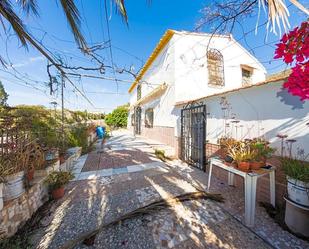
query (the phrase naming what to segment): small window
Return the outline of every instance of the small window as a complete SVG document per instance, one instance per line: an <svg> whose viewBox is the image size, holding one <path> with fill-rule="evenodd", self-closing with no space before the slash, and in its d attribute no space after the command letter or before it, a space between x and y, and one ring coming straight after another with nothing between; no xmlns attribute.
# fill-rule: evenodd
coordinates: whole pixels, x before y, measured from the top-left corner
<svg viewBox="0 0 309 249"><path fill-rule="evenodd" d="M134 126L135 122L135 115L133 114L131 114L131 126Z"/></svg>
<svg viewBox="0 0 309 249"><path fill-rule="evenodd" d="M137 87L137 100L141 99L141 86L140 83Z"/></svg>
<svg viewBox="0 0 309 249"><path fill-rule="evenodd" d="M145 127L148 128L153 128L153 118L154 114L153 112L153 108L150 108L146 110L145 113Z"/></svg>
<svg viewBox="0 0 309 249"><path fill-rule="evenodd" d="M252 82L252 69L244 68L242 68L242 85L245 86L250 85Z"/></svg>
<svg viewBox="0 0 309 249"><path fill-rule="evenodd" d="M224 68L223 57L219 50L214 49L210 49L207 53L207 57L208 77L208 83L209 85L218 86L224 86Z"/></svg>

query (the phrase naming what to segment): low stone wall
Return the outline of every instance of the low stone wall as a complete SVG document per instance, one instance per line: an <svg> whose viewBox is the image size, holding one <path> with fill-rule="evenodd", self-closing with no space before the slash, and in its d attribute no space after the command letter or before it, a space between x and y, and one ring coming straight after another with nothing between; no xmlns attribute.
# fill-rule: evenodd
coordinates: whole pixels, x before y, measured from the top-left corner
<svg viewBox="0 0 309 249"><path fill-rule="evenodd" d="M15 234L20 227L25 224L26 221L36 212L39 207L43 205L48 198L48 193L46 185L44 183L44 177L36 177L33 181L29 189L26 190L26 192L16 199L5 202L3 208L0 212L0 239L9 237Z"/></svg>
<svg viewBox="0 0 309 249"><path fill-rule="evenodd" d="M37 210L40 207L48 200L48 189L44 182L45 177L51 172L60 170L67 171L71 170L75 161L80 157L81 153L81 147L75 147L68 150L71 153L69 158L63 164L59 165L59 160L45 169L35 171L35 176L28 189L27 187L25 194L24 193L16 199L5 202L2 211L0 208L0 239L7 238L12 236L16 233L19 228L23 226L26 222Z"/></svg>
<svg viewBox="0 0 309 249"><path fill-rule="evenodd" d="M287 187L286 178L284 173L281 167L280 161L278 157L273 157L266 162L276 167L275 175L276 189L276 203L280 205L284 204L284 196L286 192ZM267 174L266 176L259 178L257 182L257 201L270 202L270 196L269 177ZM208 157L213 156L220 155L220 147L219 145L207 143L206 146L206 156ZM213 175L222 181L227 182L228 178L228 172L218 167L213 167ZM235 186L239 188L244 188L244 181L242 177L235 175ZM208 170L208 167L205 168Z"/></svg>

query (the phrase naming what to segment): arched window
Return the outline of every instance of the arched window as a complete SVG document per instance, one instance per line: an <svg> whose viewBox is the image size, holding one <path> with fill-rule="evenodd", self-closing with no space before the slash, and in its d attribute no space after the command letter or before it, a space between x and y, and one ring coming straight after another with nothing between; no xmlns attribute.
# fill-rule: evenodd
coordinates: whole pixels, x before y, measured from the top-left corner
<svg viewBox="0 0 309 249"><path fill-rule="evenodd" d="M209 75L208 80L209 80L208 84L210 85L219 86L224 86L224 66L223 57L221 53L216 49L210 49L207 53L208 74Z"/></svg>

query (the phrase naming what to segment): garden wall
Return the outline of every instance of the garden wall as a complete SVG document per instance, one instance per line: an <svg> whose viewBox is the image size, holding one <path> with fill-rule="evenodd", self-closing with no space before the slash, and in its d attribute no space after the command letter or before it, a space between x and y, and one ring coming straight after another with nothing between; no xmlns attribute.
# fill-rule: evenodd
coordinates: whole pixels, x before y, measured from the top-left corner
<svg viewBox="0 0 309 249"><path fill-rule="evenodd" d="M208 115L207 118L206 139L209 143L216 144L218 139L224 136L232 137L238 140L249 138L263 137L270 142L272 147L277 149L276 155L281 155L281 139L277 137L278 134L287 135L287 139L295 139L296 141L293 145L292 154L297 156L297 148L302 148L309 154L309 102L303 102L299 100L299 97L293 96L284 89L282 89L282 84L285 80L280 80L258 86L253 86L249 88L237 90L216 96L206 98L202 101L206 106ZM288 156L289 150L284 142L284 154Z"/></svg>
<svg viewBox="0 0 309 249"><path fill-rule="evenodd" d="M4 203L4 207L0 212L0 239L9 237L15 234L20 227L25 224L26 221L36 212L39 207L43 205L46 200L47 202L48 196L47 188L43 182L45 177L37 177L26 192L19 197L13 200Z"/></svg>
<svg viewBox="0 0 309 249"><path fill-rule="evenodd" d="M0 208L0 239L7 238L12 236L16 233L18 229L22 227L31 217L49 198L47 186L43 183L45 178L51 171L68 171L72 170L74 162L80 157L81 153L81 147L74 147L67 150L69 156L63 164L59 165L59 160L53 164L42 170L35 170L35 178L32 180L30 185L22 195L15 199L5 202L2 211Z"/></svg>

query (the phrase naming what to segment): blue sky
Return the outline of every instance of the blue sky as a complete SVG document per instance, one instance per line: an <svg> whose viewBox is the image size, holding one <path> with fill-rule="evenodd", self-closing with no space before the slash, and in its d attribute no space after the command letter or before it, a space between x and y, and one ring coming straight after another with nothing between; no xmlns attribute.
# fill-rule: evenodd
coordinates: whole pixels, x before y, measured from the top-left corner
<svg viewBox="0 0 309 249"><path fill-rule="evenodd" d="M150 5L144 0L127 0L126 4L129 18L129 26L123 22L120 16L110 9L108 0L108 15L111 37L113 60L117 67L133 68L136 72L147 59L156 44L166 29L186 30L191 31L195 29L195 25L201 17L200 9L210 2L202 0L189 1L181 0L175 1L153 0ZM15 36L6 37L1 29L0 54L12 63L14 68L8 68L6 73L0 65L0 78L8 92L10 105L25 104L40 104L50 107L50 101L56 101L60 103L59 94L55 96L49 96L49 88L45 85L48 81L46 70L47 61L36 51L29 46L29 51L20 46ZM36 38L40 41L54 54L70 65L92 65L89 59L79 52L61 10L55 1L39 0L40 12L40 18L24 18L25 22ZM75 78L71 80L83 91L93 104L92 106L66 83L65 94L65 107L72 109L109 112L115 107L128 102L127 90L130 86L130 82L117 82L108 80L83 78ZM81 12L83 33L89 43L101 43L108 40L107 29L104 11L104 0L77 0L77 4ZM265 42L265 25L258 30L257 36L253 31L247 35L246 42L243 38L239 41L246 49L255 48L251 50L271 74L285 68L282 62L272 61L275 41L280 38L270 33ZM294 8L290 7L291 16L290 21L292 27L305 20L305 16ZM250 19L244 20L243 25L246 30L251 30L256 26L257 17L255 16ZM100 52L107 66L111 64L110 50L106 49ZM130 75L116 73L116 77L128 81L134 80ZM233 35L237 40L243 36L240 28L236 28ZM114 73L108 69L104 76L114 78ZM205 25L202 30L206 32L210 30L209 26ZM266 20L261 17L260 24ZM13 76L17 74L19 79ZM102 92L109 92L103 95ZM94 72L85 72L89 74Z"/></svg>

